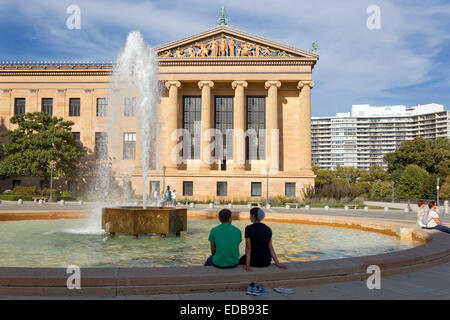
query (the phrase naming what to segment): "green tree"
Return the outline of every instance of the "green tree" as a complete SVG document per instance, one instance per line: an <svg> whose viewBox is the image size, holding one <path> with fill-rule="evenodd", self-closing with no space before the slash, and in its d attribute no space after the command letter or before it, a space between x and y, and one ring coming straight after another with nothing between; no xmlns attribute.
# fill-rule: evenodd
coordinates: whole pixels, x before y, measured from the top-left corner
<svg viewBox="0 0 450 320"><path fill-rule="evenodd" d="M74 140L71 132L71 128L74 123L70 121L66 121L62 118L53 117L46 113L36 112L13 116L10 120L12 125L17 125L15 129L10 130L2 135L8 137L8 142L2 145L2 159L0 162L0 175L4 176L25 175L43 177L47 179L50 175L49 163L55 160L56 166L54 173L54 177L72 177L76 171L77 165L80 158L86 154L81 144Z"/></svg>
<svg viewBox="0 0 450 320"><path fill-rule="evenodd" d="M392 195L392 187L391 182L379 180L377 180L372 184L371 191L371 197L374 198L379 198L381 199L386 198L390 198Z"/></svg>
<svg viewBox="0 0 450 320"><path fill-rule="evenodd" d="M369 169L367 170L362 170L361 173L360 181L372 183L378 181L385 181L390 180L390 177L388 172L382 167L378 165L371 165Z"/></svg>
<svg viewBox="0 0 450 320"><path fill-rule="evenodd" d="M316 176L315 183L315 187L319 188L324 185L331 184L335 183L336 179L336 172L332 170L321 169L317 166L313 166L313 170Z"/></svg>
<svg viewBox="0 0 450 320"><path fill-rule="evenodd" d="M338 166L336 170L338 181L336 182L346 184L350 186L355 184L359 179L360 178L361 170L357 168L353 167Z"/></svg>
<svg viewBox="0 0 450 320"><path fill-rule="evenodd" d="M431 174L438 174L442 177L446 177L450 172L450 142L448 138L439 138L435 140L426 140L422 137L416 137L414 140L406 141L394 152L386 154L384 157L388 164L388 170L390 174L398 170L402 172L409 165L414 164L424 169Z"/></svg>
<svg viewBox="0 0 450 320"><path fill-rule="evenodd" d="M424 182L423 189L423 197L426 199L436 199L437 195L437 191L436 187L437 179L438 175L434 174L430 174L425 180ZM443 182L441 178L438 185L442 186Z"/></svg>
<svg viewBox="0 0 450 320"><path fill-rule="evenodd" d="M417 165L413 164L407 166L404 170L402 174L396 187L397 191L397 197L407 199L419 199L424 197L423 191L424 183L428 176L428 174L426 170Z"/></svg>
<svg viewBox="0 0 450 320"><path fill-rule="evenodd" d="M441 200L450 200L450 176L449 174L445 180L445 181L440 189L439 195Z"/></svg>

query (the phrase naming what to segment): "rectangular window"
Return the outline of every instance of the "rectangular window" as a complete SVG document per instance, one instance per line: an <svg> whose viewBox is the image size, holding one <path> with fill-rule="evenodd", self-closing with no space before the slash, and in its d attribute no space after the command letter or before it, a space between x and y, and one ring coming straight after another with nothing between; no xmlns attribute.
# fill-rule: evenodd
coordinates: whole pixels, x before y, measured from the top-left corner
<svg viewBox="0 0 450 320"><path fill-rule="evenodd" d="M200 149L201 151L201 96L183 96L183 128L187 136L183 136L183 159L201 159Z"/></svg>
<svg viewBox="0 0 450 320"><path fill-rule="evenodd" d="M193 196L193 182L191 181L183 181L183 196Z"/></svg>
<svg viewBox="0 0 450 320"><path fill-rule="evenodd" d="M14 105L14 114L17 115L25 114L25 98L15 98Z"/></svg>
<svg viewBox="0 0 450 320"><path fill-rule="evenodd" d="M105 132L96 132L95 135L95 147L94 151L95 153L96 159L104 160L107 159L108 155L108 144L107 133Z"/></svg>
<svg viewBox="0 0 450 320"><path fill-rule="evenodd" d="M296 195L296 183L285 183L285 196L288 197L295 197Z"/></svg>
<svg viewBox="0 0 450 320"><path fill-rule="evenodd" d="M74 139L74 140L79 142L81 141L80 138L80 132L72 132L72 136Z"/></svg>
<svg viewBox="0 0 450 320"><path fill-rule="evenodd" d="M157 192L158 197L160 194L160 181L150 181L150 197L153 198L154 198L154 193Z"/></svg>
<svg viewBox="0 0 450 320"><path fill-rule="evenodd" d="M97 106L96 113L97 117L105 117L107 116L107 112L108 102L107 98L97 98Z"/></svg>
<svg viewBox="0 0 450 320"><path fill-rule="evenodd" d="M21 180L13 180L12 183L12 189L21 185Z"/></svg>
<svg viewBox="0 0 450 320"><path fill-rule="evenodd" d="M260 182L252 182L251 185L251 196L254 197L258 197L262 195L262 183Z"/></svg>
<svg viewBox="0 0 450 320"><path fill-rule="evenodd" d="M246 128L247 126L246 149L246 160L261 160L265 159L266 132L265 131L265 96L247 96L247 121Z"/></svg>
<svg viewBox="0 0 450 320"><path fill-rule="evenodd" d="M42 98L42 102L41 111L50 115L54 114L53 113L53 99L51 98Z"/></svg>
<svg viewBox="0 0 450 320"><path fill-rule="evenodd" d="M215 152L215 159L218 160L229 159L233 159L233 97L229 96L215 96L215 128L220 131L222 139L216 137ZM220 140L222 140L222 145L220 145Z"/></svg>
<svg viewBox="0 0 450 320"><path fill-rule="evenodd" d="M132 117L136 116L136 97L125 97L124 100L124 116L128 117Z"/></svg>
<svg viewBox="0 0 450 320"><path fill-rule="evenodd" d="M135 160L136 150L136 133L130 132L126 132L125 134L124 132L123 149L123 159L126 160Z"/></svg>
<svg viewBox="0 0 450 320"><path fill-rule="evenodd" d="M73 117L78 116L80 116L80 98L70 98L69 101L69 116Z"/></svg>
<svg viewBox="0 0 450 320"><path fill-rule="evenodd" d="M227 182L217 182L217 196L227 196Z"/></svg>
<svg viewBox="0 0 450 320"><path fill-rule="evenodd" d="M48 187L47 182L46 184L45 180L40 180L40 187L41 191L43 189L47 189Z"/></svg>

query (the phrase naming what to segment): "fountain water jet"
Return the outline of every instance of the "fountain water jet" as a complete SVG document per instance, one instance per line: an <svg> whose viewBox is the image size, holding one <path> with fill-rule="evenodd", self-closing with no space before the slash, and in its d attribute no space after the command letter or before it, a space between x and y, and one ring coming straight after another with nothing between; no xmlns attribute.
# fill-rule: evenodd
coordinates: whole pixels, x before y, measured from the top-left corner
<svg viewBox="0 0 450 320"><path fill-rule="evenodd" d="M102 228L113 235L117 232L134 234L136 236L147 233L155 233L166 234L170 232L178 234L182 231L186 231L187 221L187 210L171 208L147 208L148 182L148 168L155 169L158 161L157 157L158 151L157 145L159 128L158 113L158 108L160 100L160 94L158 78L158 58L156 53L151 47L146 45L139 31L133 31L128 35L125 48L119 56L114 69L110 95L111 107L108 111L108 149L114 158L115 143L121 140L120 134L125 134L121 125L122 117L128 114L122 108L126 98L135 97L138 114L130 113L139 117L142 170L142 185L143 207L126 206L102 209ZM101 179L108 179L103 190L108 190L111 179L105 174ZM129 168L128 172L132 172L134 168Z"/></svg>
<svg viewBox="0 0 450 320"><path fill-rule="evenodd" d="M159 122L158 107L160 99L160 93L159 84L157 76L158 72L158 59L155 50L145 44L144 40L138 31L134 31L128 34L125 47L119 56L114 68L110 94L112 102L110 112L108 112L108 149L113 151L113 145L121 138L116 136L122 132L117 128L121 128L120 122L124 113L122 108L126 98L132 97L136 97L132 103L136 102L139 120L143 185L142 183L143 206L145 209L147 205L148 183L148 171L149 167L156 168L158 151L157 146L159 126ZM131 167L128 171L132 171Z"/></svg>

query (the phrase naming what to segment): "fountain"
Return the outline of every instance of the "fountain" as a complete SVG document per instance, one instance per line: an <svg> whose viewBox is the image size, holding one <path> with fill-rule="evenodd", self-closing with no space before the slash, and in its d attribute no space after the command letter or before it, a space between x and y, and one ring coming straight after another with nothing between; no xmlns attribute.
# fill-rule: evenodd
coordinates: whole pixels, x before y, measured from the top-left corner
<svg viewBox="0 0 450 320"><path fill-rule="evenodd" d="M158 111L160 96L159 82L157 77L158 71L158 60L156 52L150 46L146 45L139 31L133 31L128 35L125 48L119 56L114 69L110 95L111 106L107 116L108 129L107 127L108 150L115 150L117 141L122 141L118 135L122 133L120 121L124 113L122 107L126 97L136 96L134 103L136 103L139 120L139 127L141 146L142 174L142 206L125 206L102 209L102 228L112 235L116 233L126 233L136 235L150 233L156 233L164 235L170 232L178 235L182 231L186 231L187 221L187 209L154 207L147 207L148 181L148 168L155 168L157 164L157 146L159 126ZM111 180L103 170L99 175L102 180L104 194L109 194L109 185Z"/></svg>

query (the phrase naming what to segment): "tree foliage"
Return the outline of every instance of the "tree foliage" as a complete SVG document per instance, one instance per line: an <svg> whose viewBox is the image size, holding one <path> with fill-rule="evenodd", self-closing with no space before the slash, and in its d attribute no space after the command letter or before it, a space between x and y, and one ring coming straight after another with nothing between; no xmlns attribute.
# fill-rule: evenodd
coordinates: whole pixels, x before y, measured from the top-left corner
<svg viewBox="0 0 450 320"><path fill-rule="evenodd" d="M392 186L391 182L379 180L377 180L372 184L371 193L370 193L372 198L380 198L378 199L390 198L392 194Z"/></svg>
<svg viewBox="0 0 450 320"><path fill-rule="evenodd" d="M445 181L440 189L439 195L442 200L450 200L450 174L446 179Z"/></svg>
<svg viewBox="0 0 450 320"><path fill-rule="evenodd" d="M441 177L445 177L450 174L450 142L448 138L439 138L435 140L426 140L422 137L416 137L415 139L403 142L401 146L395 151L384 156L388 164L388 172L393 174L395 171L402 172L407 166L412 164L417 165L431 174L437 174Z"/></svg>
<svg viewBox="0 0 450 320"><path fill-rule="evenodd" d="M405 199L419 199L423 197L424 185L425 181L428 177L428 174L426 170L414 164L409 164L404 170L400 178L400 183L397 188L397 197Z"/></svg>
<svg viewBox="0 0 450 320"><path fill-rule="evenodd" d="M54 173L54 177L70 177L75 173L78 160L86 154L81 144L74 140L72 135L71 128L74 123L70 121L65 121L63 118L53 117L46 113L36 112L13 116L10 120L12 125L16 125L14 129L10 130L4 134L9 141L2 145L2 160L0 163L0 175L5 176L25 175L45 177L46 178L50 176L50 162L55 160L56 166Z"/></svg>

